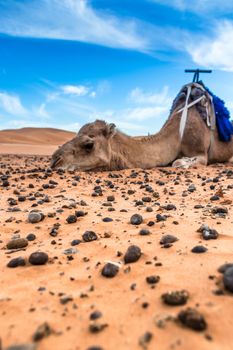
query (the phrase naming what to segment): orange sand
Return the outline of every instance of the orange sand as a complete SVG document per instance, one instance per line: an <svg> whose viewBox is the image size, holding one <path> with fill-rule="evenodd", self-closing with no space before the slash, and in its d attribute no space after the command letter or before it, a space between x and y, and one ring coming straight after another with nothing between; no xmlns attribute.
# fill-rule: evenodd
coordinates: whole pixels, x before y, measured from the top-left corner
<svg viewBox="0 0 233 350"><path fill-rule="evenodd" d="M91 346L99 346L105 350L169 349L186 350L192 349L211 350L231 350L233 345L232 320L233 295L225 291L223 295L218 296L213 293L216 289L222 289L222 275L217 272L218 267L226 262L233 262L232 248L233 236L232 223L233 206L231 202L233 195L233 189L226 187L233 184L233 176L228 176L221 172L233 169L232 165L223 165L187 170L176 170L174 174L165 174L159 169L144 171L139 170L136 178L130 177L131 170L115 172L119 178L115 178L106 173L67 173L60 175L54 172L51 177L44 178L45 172L26 172L37 167L47 168L48 158L13 156L0 156L1 176L9 170L10 187L0 187L1 208L0 255L1 274L0 279L0 304L1 308L0 335L4 347L17 344L32 342L32 337L38 326L47 321L55 333L38 342L38 350L86 350ZM203 332L195 332L174 321L165 322L165 328L160 328L155 324L159 319L163 319L168 315L176 317L179 311L188 307L194 307L203 314L208 324L207 330ZM43 266L33 266L28 263L24 266L11 269L5 266L11 258L21 256L27 259L31 253L38 250L46 252L49 256L49 263ZM163 304L161 296L164 292L185 289L191 294L186 306L168 306ZM44 197L36 197L35 202L27 199L37 193L49 196L50 202L38 205L35 209L41 210L45 215L45 219L36 225L27 222L28 212L33 209L31 205ZM22 251L10 253L5 246L15 232L24 238L30 233L36 234L36 240L32 242ZM73 239L82 239L82 234L87 230L93 230L98 236L98 240L77 245L77 254L70 254L74 260L69 260L63 251L70 247ZM144 253L136 263L124 265L123 256L117 256L117 252L125 253L130 244L137 244ZM204 241L196 231L203 222L220 232L217 240ZM90 322L89 315L96 310L102 311L103 316L95 322L109 325L99 333L93 334L89 331ZM120 272L111 280L101 276L101 270L107 261L112 261L120 264ZM27 198L24 202L17 202L20 212L9 212L8 198L17 199L16 189ZM162 248L159 242L164 233L175 235L179 240L168 249ZM218 218L210 212L215 205L224 206L229 210L226 218ZM74 214L76 210L82 210L88 213L85 217L78 218L77 223L67 224L66 219L70 214ZM140 226L134 226L129 223L131 214L140 213L144 220ZM146 332L151 332L153 337L146 347L139 346L139 338ZM149 275L160 275L160 280L153 289L145 280ZM190 249L199 244L204 245L209 250L202 254L193 254ZM103 205L107 200L107 195L114 195L115 199L112 206L116 211L108 211L108 207ZM219 188L223 188L223 197L213 203L210 198ZM141 187L138 181L151 186L158 194L158 198ZM203 180L200 176L212 179L222 174L218 183L211 182L202 187ZM144 196L151 197L151 202L140 206L135 206L135 200L141 200ZM191 183L196 184L196 190L185 197L181 196ZM56 237L51 237L49 233L56 222L61 224ZM65 305L60 303L61 292L74 299ZM93 190L96 185L102 186L102 196L92 197ZM51 179L59 183L52 189L42 189L42 184L48 184ZM155 222L156 213L169 216L166 222ZM177 210L167 211L161 207L169 203L176 204ZM148 236L140 236L139 232L141 228L148 228L152 233ZM79 175L81 179L76 186L72 185L75 175ZM102 222L103 217L113 218L112 222ZM109 188L106 181L111 181L114 185L113 189ZM194 209L195 204L202 204L204 208ZM149 221L155 221L153 227L146 226ZM25 174L13 172L19 167ZM160 179L165 185L160 186L155 183ZM134 194L127 194L129 189L135 190ZM80 205L81 199L86 202L87 206ZM154 211L148 212L146 207L151 207ZM215 185L215 189L210 191L210 185ZM148 308L143 308L144 302L148 303ZM33 184L35 188L29 188L28 184ZM68 209L69 204L76 207ZM63 212L56 211L63 207ZM128 212L120 212L123 208ZM100 184L95 183L100 178ZM178 183L174 183L178 176Z"/></svg>

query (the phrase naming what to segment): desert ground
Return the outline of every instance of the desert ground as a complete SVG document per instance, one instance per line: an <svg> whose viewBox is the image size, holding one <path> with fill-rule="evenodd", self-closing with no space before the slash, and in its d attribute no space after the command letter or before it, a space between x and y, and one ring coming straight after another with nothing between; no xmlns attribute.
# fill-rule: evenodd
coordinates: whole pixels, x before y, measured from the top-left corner
<svg viewBox="0 0 233 350"><path fill-rule="evenodd" d="M0 336L2 349L15 350L111 350L164 349L179 350L197 349L206 350L231 350L233 345L233 285L232 268L225 264L233 263L233 166L228 163L190 169L159 168L148 170L133 169L124 171L91 173L51 171L49 167L49 156L58 145L74 136L70 134L63 134L63 140L50 135L47 140L39 138L23 131L19 136L9 131L4 139L1 131L0 158L0 225L0 270Z"/></svg>

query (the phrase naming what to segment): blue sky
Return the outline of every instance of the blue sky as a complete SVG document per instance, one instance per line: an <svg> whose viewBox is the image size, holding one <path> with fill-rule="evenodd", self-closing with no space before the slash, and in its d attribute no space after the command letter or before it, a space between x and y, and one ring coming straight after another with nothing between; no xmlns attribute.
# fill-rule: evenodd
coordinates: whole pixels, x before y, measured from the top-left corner
<svg viewBox="0 0 233 350"><path fill-rule="evenodd" d="M233 1L210 0L133 0L0 0L0 129L25 127L23 126L55 127L78 131L79 127L85 123L99 118L116 124L120 129L132 135L158 131L167 118L172 101L182 85L190 81L193 77L183 73L185 68L213 68L213 74L202 76L207 86L226 101L227 107L233 112Z"/></svg>

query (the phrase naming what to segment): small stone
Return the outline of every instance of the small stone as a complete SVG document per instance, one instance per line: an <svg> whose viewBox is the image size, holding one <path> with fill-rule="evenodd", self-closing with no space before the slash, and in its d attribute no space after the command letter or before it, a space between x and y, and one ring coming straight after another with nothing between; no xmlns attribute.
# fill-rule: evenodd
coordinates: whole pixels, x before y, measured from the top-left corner
<svg viewBox="0 0 233 350"><path fill-rule="evenodd" d="M18 249L26 247L28 244L28 243L27 239L21 238L17 238L19 239L14 239L8 242L7 245L7 249Z"/></svg>
<svg viewBox="0 0 233 350"><path fill-rule="evenodd" d="M210 229L208 225L204 224L202 224L198 230L196 231L201 233L201 237L206 240L215 239L217 239L218 235L218 232L214 229Z"/></svg>
<svg viewBox="0 0 233 350"><path fill-rule="evenodd" d="M82 236L84 242L90 242L98 239L98 237L95 232L91 231L86 231Z"/></svg>
<svg viewBox="0 0 233 350"><path fill-rule="evenodd" d="M36 239L36 235L32 233L31 233L27 235L26 238L28 241L34 241Z"/></svg>
<svg viewBox="0 0 233 350"><path fill-rule="evenodd" d="M139 339L139 344L142 348L146 350L147 348L148 342L149 344L151 340L153 336L154 335L150 332L145 332Z"/></svg>
<svg viewBox="0 0 233 350"><path fill-rule="evenodd" d="M156 220L157 222L166 221L167 220L167 216L159 214L156 215Z"/></svg>
<svg viewBox="0 0 233 350"><path fill-rule="evenodd" d="M146 282L149 284L155 284L159 282L160 280L160 276L152 275L154 276L150 276L146 277Z"/></svg>
<svg viewBox="0 0 233 350"><path fill-rule="evenodd" d="M71 246L79 245L82 241L78 239L75 239L71 241Z"/></svg>
<svg viewBox="0 0 233 350"><path fill-rule="evenodd" d="M107 263L103 268L101 274L102 272L102 276L109 278L115 277L119 271L119 267L116 265L112 263Z"/></svg>
<svg viewBox="0 0 233 350"><path fill-rule="evenodd" d="M76 248L68 248L64 250L63 253L63 254L68 255L76 254L78 251Z"/></svg>
<svg viewBox="0 0 233 350"><path fill-rule="evenodd" d="M131 216L130 223L133 225L140 225L143 221L143 217L139 214L135 214Z"/></svg>
<svg viewBox="0 0 233 350"><path fill-rule="evenodd" d="M77 222L77 216L75 215L69 215L66 219L67 223L70 224Z"/></svg>
<svg viewBox="0 0 233 350"><path fill-rule="evenodd" d="M161 238L160 243L161 245L170 244L175 242L178 241L178 238L172 235L168 234L169 235L165 235Z"/></svg>
<svg viewBox="0 0 233 350"><path fill-rule="evenodd" d="M47 337L53 333L53 331L49 324L46 322L44 323L38 327L36 331L33 336L33 341L39 341L46 337Z"/></svg>
<svg viewBox="0 0 233 350"><path fill-rule="evenodd" d="M202 238L206 240L215 239L219 238L218 237L218 232L214 229L211 229L207 230L203 230L202 234Z"/></svg>
<svg viewBox="0 0 233 350"><path fill-rule="evenodd" d="M229 269L228 267L224 273L223 279L224 287L229 291L233 293L233 267L229 267Z"/></svg>
<svg viewBox="0 0 233 350"><path fill-rule="evenodd" d="M150 231L147 229L142 229L139 231L139 235L145 236L146 235L150 235Z"/></svg>
<svg viewBox="0 0 233 350"><path fill-rule="evenodd" d="M190 186L189 184L188 191L192 193L192 192L196 191L196 186L193 184L191 184Z"/></svg>
<svg viewBox="0 0 233 350"><path fill-rule="evenodd" d="M220 197L218 195L214 195L210 197L211 202L212 201L216 201L220 199Z"/></svg>
<svg viewBox="0 0 233 350"><path fill-rule="evenodd" d="M163 302L168 305L172 305L174 306L187 304L186 303L189 297L189 293L187 291L183 290L179 291L173 291L162 294L161 299L162 297Z"/></svg>
<svg viewBox="0 0 233 350"><path fill-rule="evenodd" d="M99 311L95 311L91 313L89 318L93 321L102 317L102 313Z"/></svg>
<svg viewBox="0 0 233 350"><path fill-rule="evenodd" d="M36 252L32 253L29 257L29 263L31 263L33 265L43 265L47 263L48 261L48 255L46 253L42 252Z"/></svg>
<svg viewBox="0 0 233 350"><path fill-rule="evenodd" d="M89 327L89 331L92 333L98 333L104 330L108 325L106 324L101 324L94 322L90 324Z"/></svg>
<svg viewBox="0 0 233 350"><path fill-rule="evenodd" d="M60 298L60 303L63 305L67 304L68 302L73 301L73 297L71 296L67 296L65 295Z"/></svg>
<svg viewBox="0 0 233 350"><path fill-rule="evenodd" d="M147 203L151 202L151 197L143 197L142 200L143 202Z"/></svg>
<svg viewBox="0 0 233 350"><path fill-rule="evenodd" d="M178 319L183 325L196 331L203 331L207 328L207 324L203 316L197 310L190 308L185 309L187 310L181 310L178 315Z"/></svg>
<svg viewBox="0 0 233 350"><path fill-rule="evenodd" d="M37 212L30 212L28 216L28 222L31 223L40 223L38 222L42 221L42 217L41 213Z"/></svg>
<svg viewBox="0 0 233 350"><path fill-rule="evenodd" d="M108 197L107 195L107 201L111 202L114 201L115 201L115 197L113 195L109 195Z"/></svg>
<svg viewBox="0 0 233 350"><path fill-rule="evenodd" d="M176 210L176 206L173 204L168 204L163 207L163 208L169 211L174 210Z"/></svg>
<svg viewBox="0 0 233 350"><path fill-rule="evenodd" d="M205 247L200 245L196 245L198 246L193 247L191 251L191 252L196 253L205 253L208 249Z"/></svg>
<svg viewBox="0 0 233 350"><path fill-rule="evenodd" d="M82 217L86 215L84 211L76 211L75 213L76 217Z"/></svg>
<svg viewBox="0 0 233 350"><path fill-rule="evenodd" d="M124 262L127 264L128 263L132 263L138 261L141 256L142 253L140 247L136 246L137 245L134 245L130 246L125 254L124 258Z"/></svg>
<svg viewBox="0 0 233 350"><path fill-rule="evenodd" d="M212 213L215 214L226 214L228 213L228 209L225 207L215 207L212 209Z"/></svg>
<svg viewBox="0 0 233 350"><path fill-rule="evenodd" d="M20 266L25 266L26 264L26 263L25 259L21 257L16 257L18 258L14 258L9 261L7 265L7 267L12 268L14 268Z"/></svg>
<svg viewBox="0 0 233 350"><path fill-rule="evenodd" d="M112 218L106 217L101 220L104 222L111 222L114 220Z"/></svg>
<svg viewBox="0 0 233 350"><path fill-rule="evenodd" d="M223 273L221 274L225 273L225 272L228 268L233 267L233 263L227 263L222 265L218 268L218 272Z"/></svg>

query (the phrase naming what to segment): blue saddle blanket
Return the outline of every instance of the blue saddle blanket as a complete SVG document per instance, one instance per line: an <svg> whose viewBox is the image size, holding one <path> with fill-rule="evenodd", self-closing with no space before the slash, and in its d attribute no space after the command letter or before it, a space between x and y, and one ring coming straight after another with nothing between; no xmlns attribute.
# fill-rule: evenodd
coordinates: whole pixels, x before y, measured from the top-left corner
<svg viewBox="0 0 233 350"><path fill-rule="evenodd" d="M205 86L206 91L212 96L215 111L216 119L216 124L218 132L219 138L222 141L227 142L231 141L231 137L233 134L233 126L231 121L230 120L230 114L229 110L225 107L225 102L215 95Z"/></svg>

